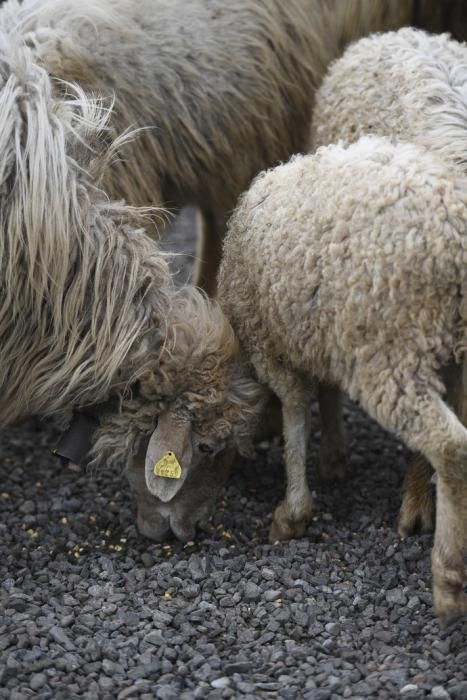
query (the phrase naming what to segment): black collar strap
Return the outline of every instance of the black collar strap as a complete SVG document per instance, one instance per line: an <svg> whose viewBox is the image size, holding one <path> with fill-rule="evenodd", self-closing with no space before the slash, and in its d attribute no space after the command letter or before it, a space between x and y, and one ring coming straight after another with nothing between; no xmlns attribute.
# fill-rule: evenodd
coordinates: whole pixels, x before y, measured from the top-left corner
<svg viewBox="0 0 467 700"><path fill-rule="evenodd" d="M99 420L90 412L76 412L69 427L61 437L58 444L52 451L54 455L77 464L82 464L91 448L93 436L99 425Z"/></svg>

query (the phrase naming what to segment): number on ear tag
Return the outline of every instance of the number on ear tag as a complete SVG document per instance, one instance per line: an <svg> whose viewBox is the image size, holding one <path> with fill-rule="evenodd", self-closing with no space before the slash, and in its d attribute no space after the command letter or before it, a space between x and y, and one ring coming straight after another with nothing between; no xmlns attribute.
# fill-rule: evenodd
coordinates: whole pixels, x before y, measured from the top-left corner
<svg viewBox="0 0 467 700"><path fill-rule="evenodd" d="M154 475L174 479L180 479L181 477L182 470L181 466L173 452L167 452L154 466Z"/></svg>

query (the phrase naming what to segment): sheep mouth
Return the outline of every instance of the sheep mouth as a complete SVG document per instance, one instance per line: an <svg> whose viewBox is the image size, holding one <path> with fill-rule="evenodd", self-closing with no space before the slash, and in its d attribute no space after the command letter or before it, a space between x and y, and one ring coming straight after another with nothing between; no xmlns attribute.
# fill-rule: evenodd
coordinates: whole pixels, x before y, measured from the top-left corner
<svg viewBox="0 0 467 700"><path fill-rule="evenodd" d="M169 509L165 512L160 509L154 512L138 507L137 526L140 534L149 539L158 543L166 542L171 539L175 539L183 543L194 540L198 525L198 521L191 518L180 517L180 515L174 516Z"/></svg>

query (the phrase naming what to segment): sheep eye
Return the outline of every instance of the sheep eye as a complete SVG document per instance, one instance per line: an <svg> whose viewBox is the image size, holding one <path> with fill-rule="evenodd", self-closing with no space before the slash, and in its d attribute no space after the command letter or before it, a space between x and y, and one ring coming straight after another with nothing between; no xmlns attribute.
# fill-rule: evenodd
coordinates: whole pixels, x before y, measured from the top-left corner
<svg viewBox="0 0 467 700"><path fill-rule="evenodd" d="M211 446L205 443L200 443L199 446L199 451L204 454L208 454L212 453L213 450Z"/></svg>

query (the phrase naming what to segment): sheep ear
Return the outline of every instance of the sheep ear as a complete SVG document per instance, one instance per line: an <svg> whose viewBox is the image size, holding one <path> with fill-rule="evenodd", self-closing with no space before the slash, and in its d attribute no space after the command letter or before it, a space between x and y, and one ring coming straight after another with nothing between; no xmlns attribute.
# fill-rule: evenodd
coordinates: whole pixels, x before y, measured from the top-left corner
<svg viewBox="0 0 467 700"><path fill-rule="evenodd" d="M173 499L183 485L189 473L192 458L191 425L190 421L180 421L169 411L159 417L157 427L150 438L147 450L145 464L145 478L147 487L150 493L158 498L163 502L168 502Z"/></svg>

